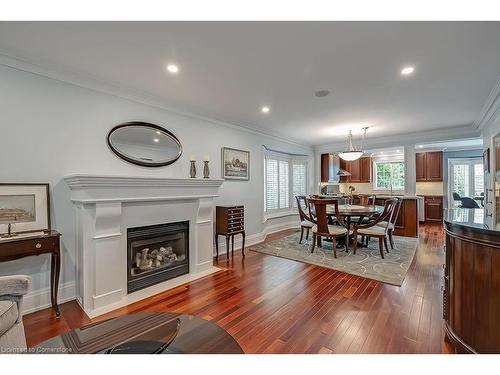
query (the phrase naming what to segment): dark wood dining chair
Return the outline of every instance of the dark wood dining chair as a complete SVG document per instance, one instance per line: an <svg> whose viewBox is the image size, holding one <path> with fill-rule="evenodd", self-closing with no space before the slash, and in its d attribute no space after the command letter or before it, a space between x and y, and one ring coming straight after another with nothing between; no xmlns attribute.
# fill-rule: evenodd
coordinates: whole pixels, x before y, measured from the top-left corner
<svg viewBox="0 0 500 375"><path fill-rule="evenodd" d="M313 220L305 210L309 211L308 203L306 196L295 196L299 213L301 224L301 233L299 243L300 245L302 241L304 234L304 229L306 232L306 241L308 240L310 231L313 227L315 223Z"/></svg>
<svg viewBox="0 0 500 375"><path fill-rule="evenodd" d="M346 251L348 250L348 238L349 234L347 228L341 224L342 222L338 208L338 199L329 199L309 198L308 201L309 206L314 208L316 219L316 225L314 225L312 230L313 236L310 252L313 253L317 242L318 247L321 247L321 238L327 238L332 240L332 244L334 256L336 259L336 238L344 238ZM327 212L327 206L330 205L334 207L335 218L338 225L333 225L329 224Z"/></svg>
<svg viewBox="0 0 500 375"><path fill-rule="evenodd" d="M403 203L403 199L399 198L394 198L398 200L391 214L388 222L383 221L377 224L378 225L382 227L386 226L387 224L388 228L388 236L391 248L391 250L395 248L393 236L394 236L394 232L396 223L401 207ZM388 251L387 247L387 243L385 243L386 249Z"/></svg>
<svg viewBox="0 0 500 375"><path fill-rule="evenodd" d="M387 242L389 222L393 213L398 200L397 198L392 198L385 201L384 209L382 213L376 217L371 221L367 223L358 223L354 225L353 234L354 241L353 242L353 253L356 254L357 246L357 236L359 235L371 238L374 237L379 239L379 248L382 259L384 259L384 244L388 252ZM383 222L385 222L385 225L376 225Z"/></svg>

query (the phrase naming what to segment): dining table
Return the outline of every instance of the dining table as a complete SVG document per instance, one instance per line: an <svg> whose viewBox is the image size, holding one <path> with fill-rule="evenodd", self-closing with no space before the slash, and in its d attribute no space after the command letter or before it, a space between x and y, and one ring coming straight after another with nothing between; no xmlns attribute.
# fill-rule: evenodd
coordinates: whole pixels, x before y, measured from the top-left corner
<svg viewBox="0 0 500 375"><path fill-rule="evenodd" d="M351 232L352 218L357 218L356 222L360 223L365 217L370 217L383 212L384 208L383 206L373 205L362 205L346 204L338 205L339 216L345 218L345 225L350 234ZM327 215L332 219L335 215L335 211L333 205L327 205Z"/></svg>

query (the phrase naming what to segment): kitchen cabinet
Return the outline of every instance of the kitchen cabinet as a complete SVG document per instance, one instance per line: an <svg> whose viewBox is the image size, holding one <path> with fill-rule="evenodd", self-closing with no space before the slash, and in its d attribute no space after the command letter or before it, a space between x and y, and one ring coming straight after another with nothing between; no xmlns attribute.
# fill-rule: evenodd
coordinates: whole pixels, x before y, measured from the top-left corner
<svg viewBox="0 0 500 375"><path fill-rule="evenodd" d="M443 196L424 196L425 210L425 221L443 221Z"/></svg>
<svg viewBox="0 0 500 375"><path fill-rule="evenodd" d="M345 170L351 174L351 176L345 177L340 177L340 182L363 183L371 183L372 179L372 161L371 157L363 157L354 161L348 161L340 160L340 168Z"/></svg>
<svg viewBox="0 0 500 375"><path fill-rule="evenodd" d="M416 153L416 182L437 181L443 181L443 153L440 151L436 152L432 152Z"/></svg>
<svg viewBox="0 0 500 375"><path fill-rule="evenodd" d="M338 174L340 162L340 158L336 155L327 153L321 155L321 161L320 159L321 167L321 182L339 182L339 178Z"/></svg>
<svg viewBox="0 0 500 375"><path fill-rule="evenodd" d="M419 182L426 181L426 153L417 153L416 156L416 181Z"/></svg>
<svg viewBox="0 0 500 375"><path fill-rule="evenodd" d="M443 172L442 174L443 166L443 152L428 152L426 155L426 176L428 181L443 181Z"/></svg>

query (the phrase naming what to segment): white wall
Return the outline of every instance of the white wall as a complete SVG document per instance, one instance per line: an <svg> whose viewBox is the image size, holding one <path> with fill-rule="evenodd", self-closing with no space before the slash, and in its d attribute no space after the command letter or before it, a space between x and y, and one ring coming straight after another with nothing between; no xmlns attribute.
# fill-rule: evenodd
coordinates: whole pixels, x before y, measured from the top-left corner
<svg viewBox="0 0 500 375"><path fill-rule="evenodd" d="M189 156L195 154L198 161L198 176L202 175L202 156L210 155L211 176L220 178L221 147L226 146L247 150L251 152L250 181L225 181L215 204L244 204L246 211L246 228L248 237L259 238L268 230L281 228L298 218L291 216L263 222L263 144L285 151L310 155L310 187L312 187L314 162L312 149L231 126L191 116L186 116L107 94L0 65L0 182L49 182L51 186L52 227L62 233L62 265L61 284L71 286L75 278L75 237L71 203L69 199L69 190L62 179L65 175L80 173L188 178L189 174ZM132 120L145 121L161 125L175 134L183 144L183 156L171 166L150 169L129 164L116 157L107 147L106 138L108 131L117 124ZM45 293L49 283L49 256L39 256L0 264L0 275L17 274L29 274L34 278L34 294ZM71 298L71 290L63 292L63 299Z"/></svg>
<svg viewBox="0 0 500 375"><path fill-rule="evenodd" d="M496 207L495 194L495 171L500 168L494 164L496 163L495 156L495 148L493 140L496 136L500 135L500 114L497 114L497 116L492 118L490 122L482 129L483 143L483 150L490 149L490 173L485 173L484 181L485 185L485 189L490 189L488 192L484 191L489 201L485 201L485 208L487 215L492 214L492 216L486 216L486 222L491 227L499 226L500 222L496 222L496 216L495 212L500 209L500 208Z"/></svg>

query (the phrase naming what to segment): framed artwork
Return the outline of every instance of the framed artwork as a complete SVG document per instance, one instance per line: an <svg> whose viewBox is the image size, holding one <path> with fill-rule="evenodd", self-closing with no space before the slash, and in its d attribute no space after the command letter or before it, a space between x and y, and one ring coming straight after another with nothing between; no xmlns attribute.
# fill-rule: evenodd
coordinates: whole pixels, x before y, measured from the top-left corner
<svg viewBox="0 0 500 375"><path fill-rule="evenodd" d="M222 147L222 178L229 180L249 180L250 152L226 147Z"/></svg>
<svg viewBox="0 0 500 375"><path fill-rule="evenodd" d="M490 150L488 147L487 149L483 151L483 161L484 171L485 173L489 173L490 171Z"/></svg>
<svg viewBox="0 0 500 375"><path fill-rule="evenodd" d="M8 225L11 224L12 232L20 232L43 231L50 229L49 184L21 183L0 183L0 235L8 232Z"/></svg>

